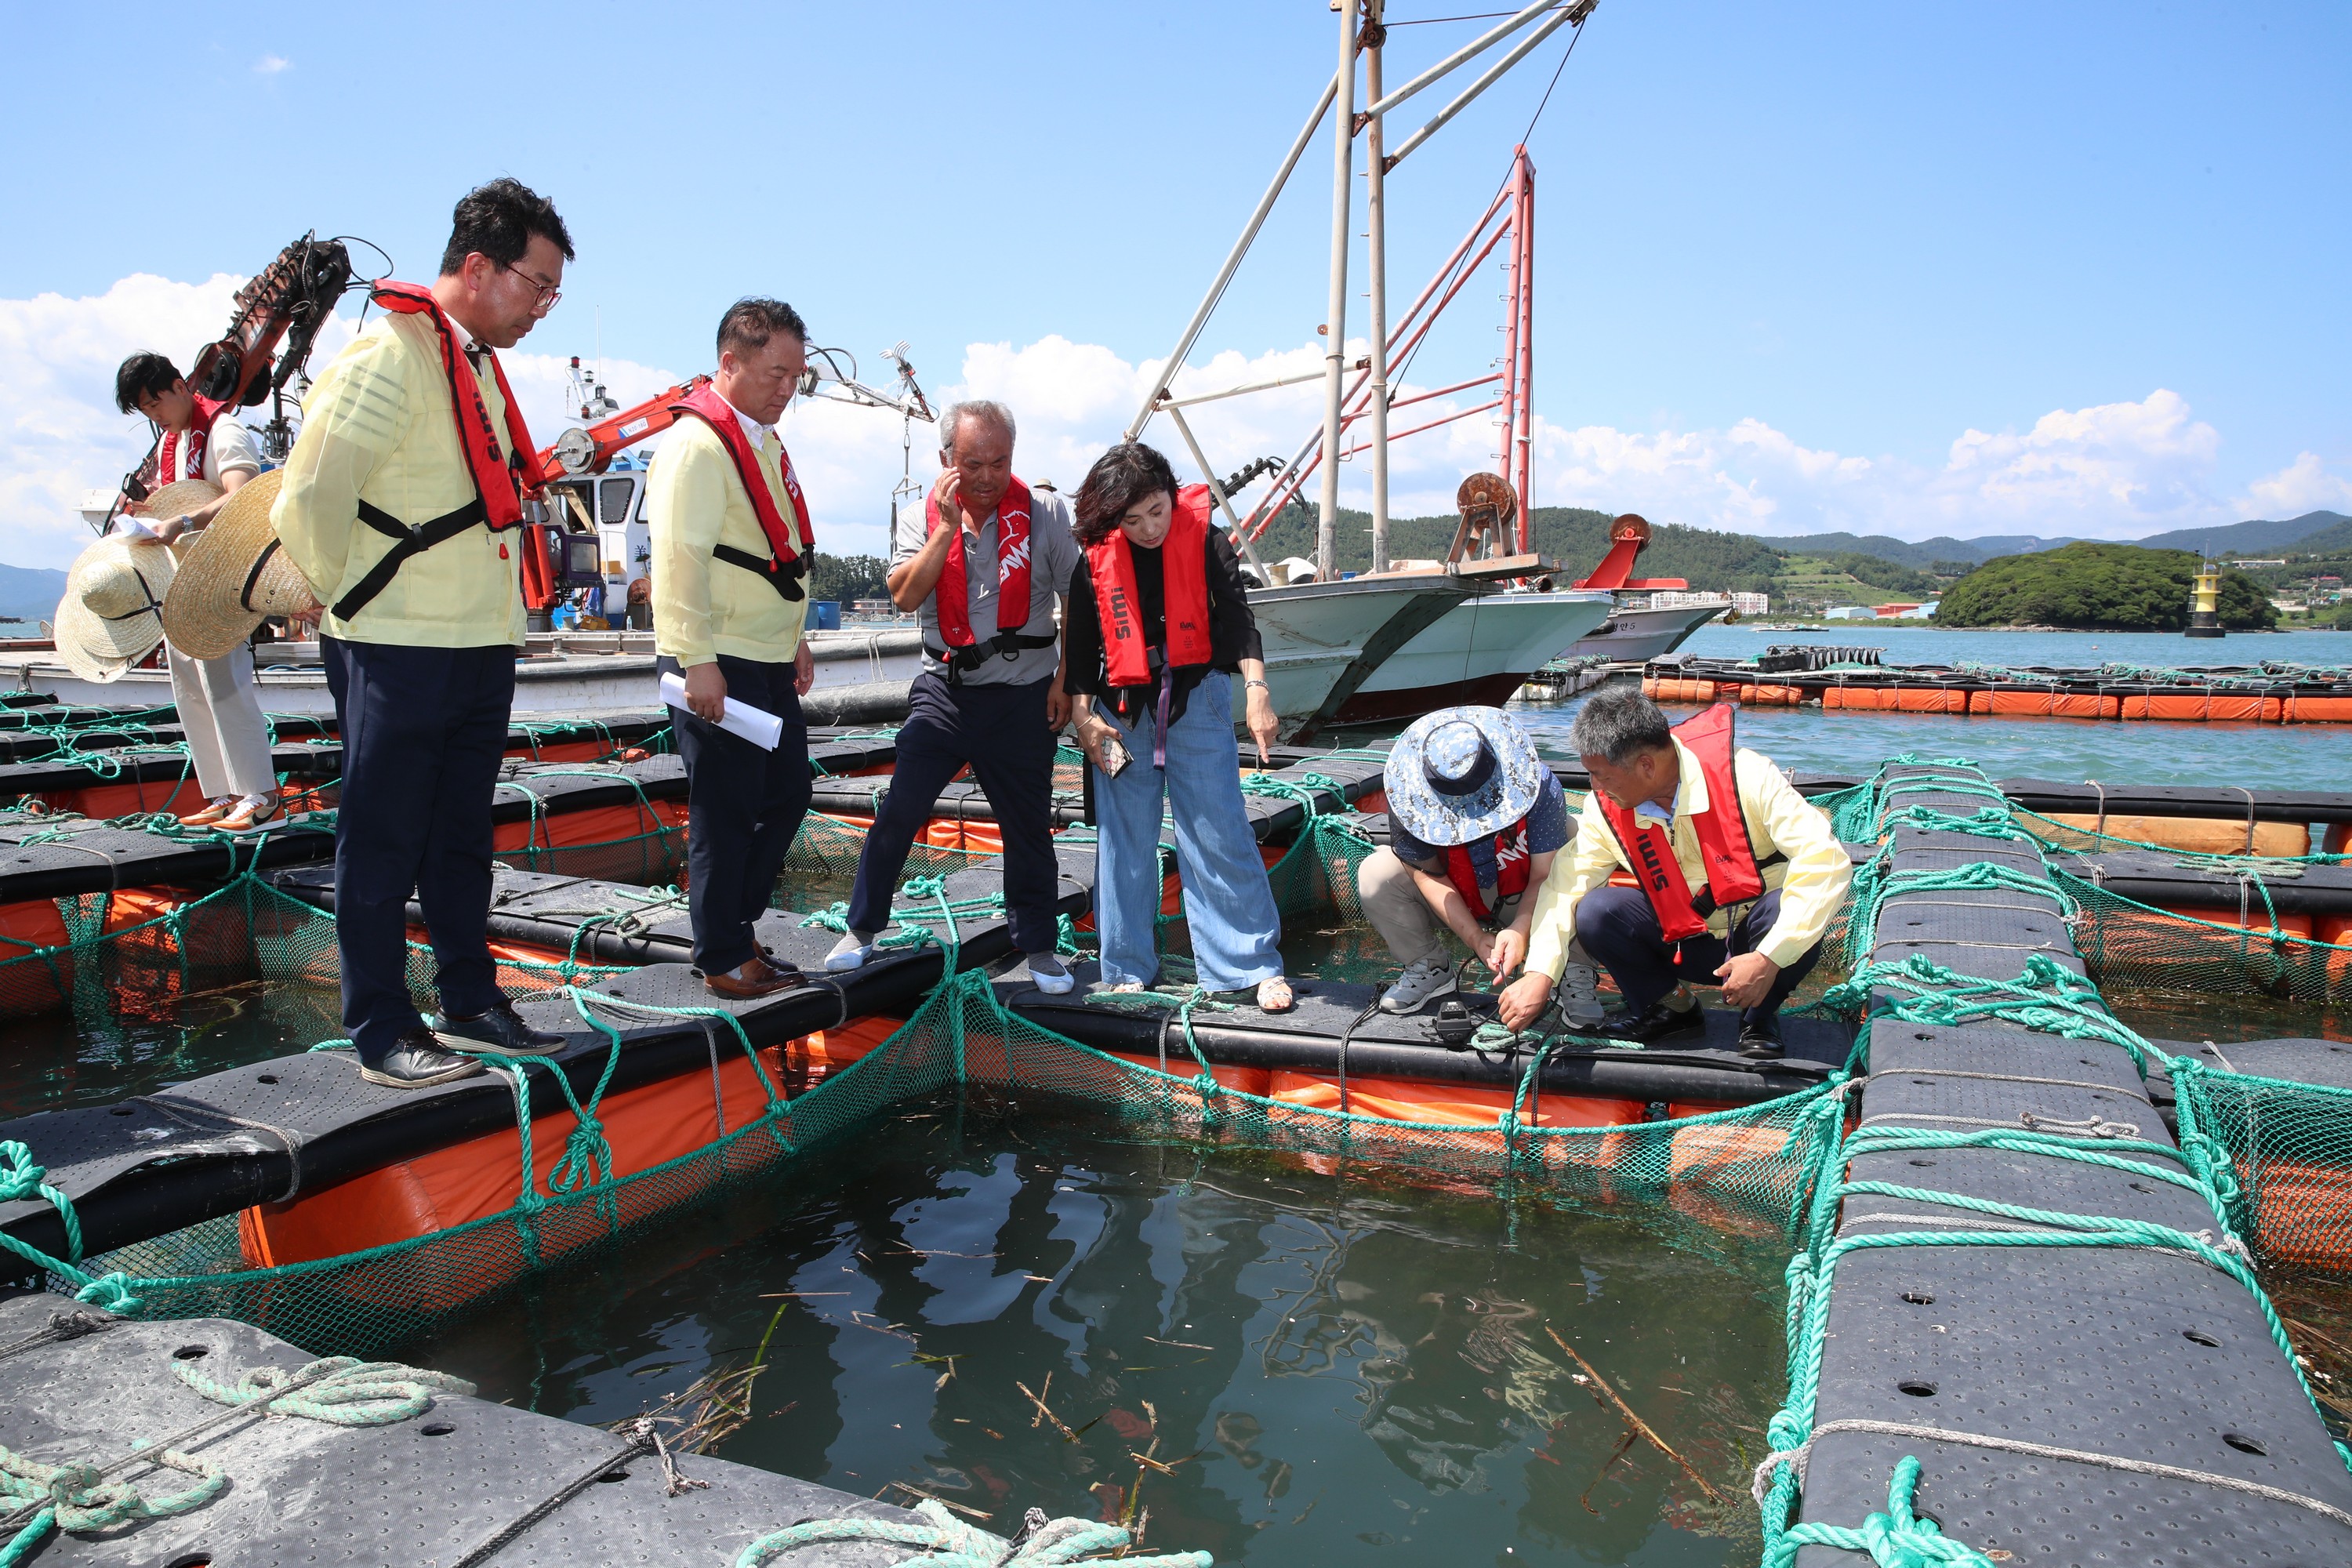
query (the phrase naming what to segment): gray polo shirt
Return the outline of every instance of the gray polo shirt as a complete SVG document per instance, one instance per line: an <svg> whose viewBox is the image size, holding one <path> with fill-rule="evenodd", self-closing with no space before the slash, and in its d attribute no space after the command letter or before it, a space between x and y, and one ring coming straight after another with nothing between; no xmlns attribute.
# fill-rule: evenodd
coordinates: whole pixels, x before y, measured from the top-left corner
<svg viewBox="0 0 2352 1568"><path fill-rule="evenodd" d="M1071 532L1068 509L1057 493L1033 489L1030 525L1030 605L1024 634L1044 637L1057 631L1056 605L1082 556ZM992 514L975 535L959 532L964 558L969 622L976 638L984 644L998 630L999 573L996 517ZM1059 665L1057 647L1024 648L1012 660L992 655L961 676L961 685L1025 685L1050 679ZM919 502L900 509L894 537L891 563L894 567L915 557L926 542L926 507ZM946 647L938 626L935 594L919 606L919 622L927 650ZM945 677L945 667L926 651L925 671Z"/></svg>

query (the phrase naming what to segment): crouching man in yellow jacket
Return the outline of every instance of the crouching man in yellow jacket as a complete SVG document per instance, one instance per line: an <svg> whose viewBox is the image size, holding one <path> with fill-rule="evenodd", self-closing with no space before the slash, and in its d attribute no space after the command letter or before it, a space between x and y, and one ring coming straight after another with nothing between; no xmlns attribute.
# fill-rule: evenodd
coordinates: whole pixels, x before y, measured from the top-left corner
<svg viewBox="0 0 2352 1568"><path fill-rule="evenodd" d="M1502 993L1500 1017L1513 1028L1525 1028L1544 1010L1575 939L1611 973L1625 998L1626 1013L1615 1034L1640 1044L1697 1043L1705 1027L1691 985L1720 985L1726 1005L1741 1009L1741 1053L1766 1060L1783 1055L1778 1010L1819 959L1822 940L1849 889L1852 861L1823 813L1804 800L1769 758L1733 746L1733 707L1718 706L1676 727L1640 691L1624 688L1596 694L1577 715L1571 740L1594 784L1580 818L1573 853L1559 857L1537 897L1523 975Z"/></svg>

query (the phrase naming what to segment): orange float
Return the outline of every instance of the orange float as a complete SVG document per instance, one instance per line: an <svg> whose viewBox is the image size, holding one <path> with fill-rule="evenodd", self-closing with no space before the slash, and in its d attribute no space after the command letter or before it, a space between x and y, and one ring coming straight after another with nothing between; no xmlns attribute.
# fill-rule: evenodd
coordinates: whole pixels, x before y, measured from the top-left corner
<svg viewBox="0 0 2352 1568"><path fill-rule="evenodd" d="M239 1215L239 1247L249 1267L269 1268L350 1254L486 1219L511 1209L522 1193L517 1133L504 1129L299 1195L289 1203L256 1205ZM627 1176L707 1147L722 1135L719 1108L724 1107L726 1130L740 1129L766 1112L768 1099L750 1061L739 1053L722 1059L715 1090L711 1073L699 1070L607 1096L596 1113L613 1158L610 1175ZM363 1268L341 1279L336 1288L372 1306L427 1312L447 1310L517 1279L532 1267L522 1247L504 1240L494 1226L472 1247L454 1237L467 1256L457 1268L393 1268L380 1277ZM538 1255L550 1259L682 1201L677 1187L653 1181L618 1189L612 1194L614 1220L600 1216L593 1201L547 1209L532 1223ZM533 1121L533 1173L541 1193L578 1121L568 1109ZM779 1048L760 1053L772 1083L783 1066Z"/></svg>

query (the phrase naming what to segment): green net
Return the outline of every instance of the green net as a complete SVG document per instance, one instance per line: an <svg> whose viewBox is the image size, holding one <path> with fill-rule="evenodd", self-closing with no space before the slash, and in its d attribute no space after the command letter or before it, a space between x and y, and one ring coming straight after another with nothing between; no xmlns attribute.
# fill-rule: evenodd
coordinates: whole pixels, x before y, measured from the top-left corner
<svg viewBox="0 0 2352 1568"><path fill-rule="evenodd" d="M515 1170L515 1201L499 1214L342 1256L262 1265L251 1220L226 1216L90 1260L47 1259L58 1286L147 1318L232 1315L303 1345L362 1353L397 1343L554 1264L581 1262L625 1241L634 1229L745 1181L772 1179L803 1152L853 1131L897 1101L961 1089L1081 1100L1166 1136L1262 1148L1312 1159L1358 1159L1486 1192L1500 1184L1564 1201L1651 1205L1741 1235L1785 1235L1803 1208L1823 1141L1835 1137L1839 1095L1833 1085L1752 1108L1653 1123L1630 1106L1602 1125L1577 1125L1593 1104L1538 1095L1524 1082L1511 1107L1484 1125L1394 1121L1286 1100L1220 1081L1198 1058L1179 1055L1168 1068L1097 1051L1003 1010L983 977L970 972L934 991L915 1016L853 1065L792 1096L782 1052L754 1053L723 1014L677 1014L711 1020L722 1050L752 1062L759 1111L694 1151L637 1169L610 1141L599 1096L576 1097L572 1113L536 1124L540 1151L512 1131L488 1139L480 1156ZM620 1026L645 1025L650 1013L575 987L567 992L583 1019L617 1042ZM530 1062L492 1061L510 1077L539 1070Z"/></svg>
<svg viewBox="0 0 2352 1568"><path fill-rule="evenodd" d="M2169 1064L2184 1145L2196 1144L2231 1228L2265 1262L2292 1263L2326 1271L2352 1270L2352 1090L2213 1068L2190 1058L2175 1057Z"/></svg>
<svg viewBox="0 0 2352 1568"><path fill-rule="evenodd" d="M310 1035L333 1031L340 1013L340 973L332 916L247 873L209 894L191 899L167 889L128 889L13 907L16 928L0 942L0 1018L70 1012L101 1018L121 1016L167 1016L182 999L245 982L262 981L263 1006ZM536 994L625 971L493 945L500 984L512 995ZM434 962L429 945L414 940L408 945L407 982L420 1007L435 1005Z"/></svg>
<svg viewBox="0 0 2352 1568"><path fill-rule="evenodd" d="M2168 1069L2178 1098L2180 1139L2175 1148L2121 1123L1974 1128L1861 1127L1847 1134L1841 1117L1822 1141L1788 1277L1789 1396L1767 1432L1773 1450L1755 1472L1768 1568L1788 1568L1806 1544L1869 1552L1876 1562L1988 1563L1990 1559L1913 1516L1909 1501L1920 1470L1915 1456L1896 1464L1886 1510L1852 1528L1832 1521L1797 1522L1805 1458L1811 1447L1832 1285L1841 1260L1857 1251L1888 1247L2153 1247L2197 1258L2249 1290L2316 1413L2319 1406L2294 1346L2250 1263L2256 1258L2345 1268L2352 1257L2352 1093L2210 1069L2190 1058L2170 1057L2111 1015L2095 986L2045 952L2030 953L2011 981L1972 976L1916 955L1899 963L1869 961L1885 901L1904 894L1971 890L2046 901L2065 918L2093 973L2147 984L2247 989L2330 984L2334 949L2284 940L2274 915L2266 932L2168 914L2051 869L2037 852L2030 868L2013 864L2016 846L2040 846L1982 773L1960 759L1901 759L1825 805L1845 839L1872 841L1905 826L1980 837L2006 857L1933 870L1895 870L1890 849L1858 872L1846 948L1856 973L1823 999L1827 1010L1872 1010L1856 1047L1855 1070L1866 1070L1871 1026L1885 1020L1956 1026L1989 1020L2124 1047L2143 1070ZM1920 1185L1851 1178L1850 1164L1864 1154L1979 1148L2093 1164L2194 1193L2223 1221L2221 1232L2188 1233L2145 1222L2000 1203ZM1841 1205L1862 1196L1960 1211L1948 1229L1839 1234ZM1986 803L1967 816L1905 797L1930 793Z"/></svg>

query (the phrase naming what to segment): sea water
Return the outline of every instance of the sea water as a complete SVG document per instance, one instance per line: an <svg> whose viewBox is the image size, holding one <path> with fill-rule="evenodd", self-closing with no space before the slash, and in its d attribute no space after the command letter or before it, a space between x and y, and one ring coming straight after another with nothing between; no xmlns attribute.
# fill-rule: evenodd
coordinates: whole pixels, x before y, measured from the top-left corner
<svg viewBox="0 0 2352 1568"><path fill-rule="evenodd" d="M2352 788L2352 725L2164 722L1898 713L1755 706L1738 713L1738 739L1790 769L1867 776L1882 760L1902 753L1971 758L1995 778L2031 777L2069 783L2095 779L2110 784L2236 786L2260 790L2340 790ZM2323 666L2352 667L2352 633L2321 632L2245 636L2195 643L2176 635L1947 631L1860 623L1826 631L1777 632L1747 623L1701 628L1679 650L1715 658L1748 658L1780 644L1884 647L1886 664L2096 667L2106 662L2169 668L2278 661ZM1583 699L1513 703L1510 710L1534 734L1546 756L1571 759L1568 731ZM1670 704L1670 717L1687 717L1696 708Z"/></svg>
<svg viewBox="0 0 2352 1568"><path fill-rule="evenodd" d="M1373 1169L1153 1138L1147 1130L1031 1093L1013 1101L975 1094L905 1108L594 1265L553 1271L401 1354L474 1380L487 1397L588 1423L627 1418L713 1373L755 1365L745 1425L714 1450L721 1457L905 1505L929 1494L1001 1534L1017 1531L1024 1510L1143 1523L1150 1548L1213 1550L1220 1563L1538 1563L1708 1564L1754 1562L1759 1542L1746 1482L1783 1388L1781 1237L1719 1234L1655 1205L1583 1210L1469 1184L1458 1192L1409 1184ZM1562 1341L1692 1466L1715 1496L1630 1429Z"/></svg>

